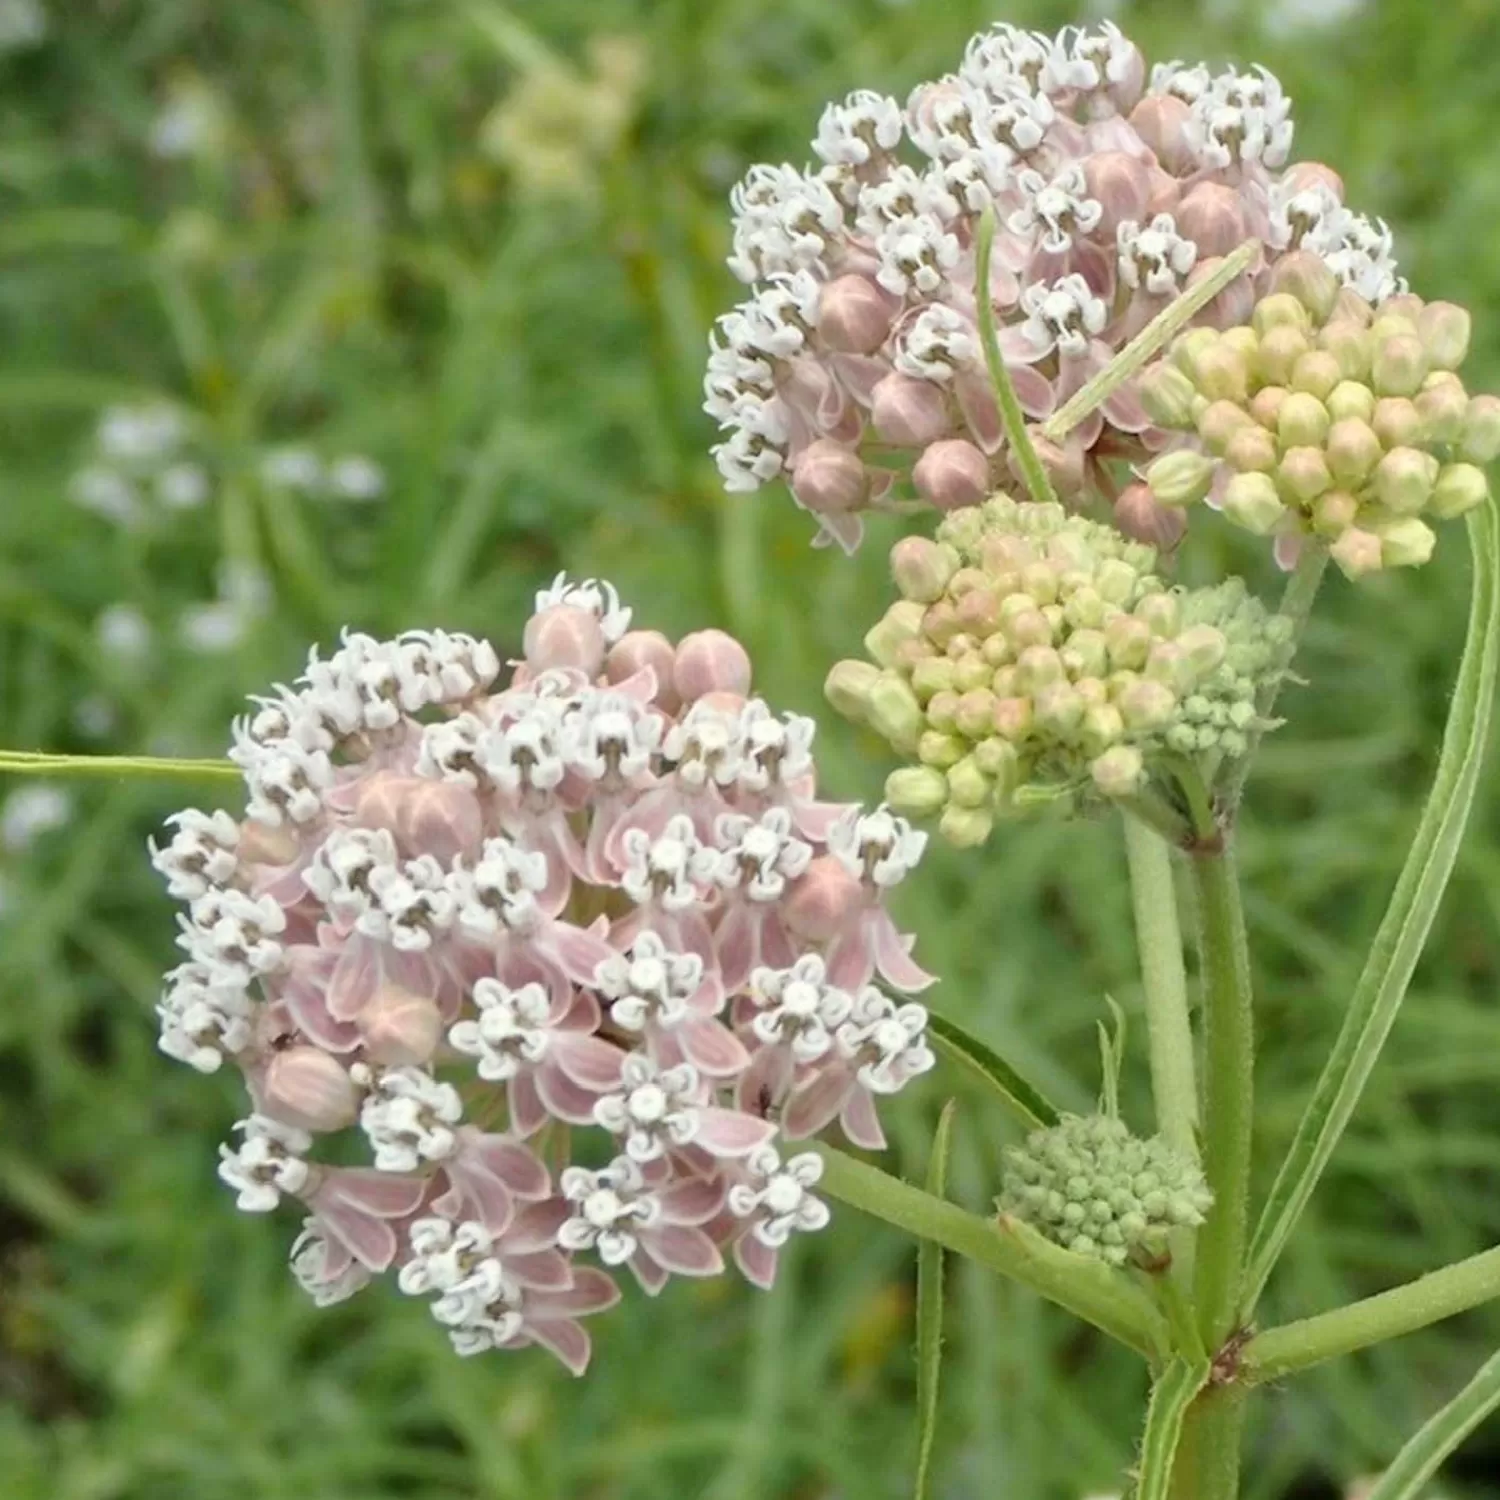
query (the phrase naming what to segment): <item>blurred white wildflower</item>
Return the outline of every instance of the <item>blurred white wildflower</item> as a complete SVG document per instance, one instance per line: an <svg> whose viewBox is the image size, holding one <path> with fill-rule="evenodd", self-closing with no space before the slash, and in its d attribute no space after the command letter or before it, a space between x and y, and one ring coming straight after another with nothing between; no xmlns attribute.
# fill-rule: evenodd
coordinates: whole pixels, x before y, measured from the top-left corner
<svg viewBox="0 0 1500 1500"><path fill-rule="evenodd" d="M144 509L136 489L125 476L109 468L90 466L75 472L69 483L68 494L75 504L121 526L131 529L139 526L144 518Z"/></svg>
<svg viewBox="0 0 1500 1500"><path fill-rule="evenodd" d="M337 458L330 465L327 476L328 493L335 498L352 501L371 501L381 497L385 489L385 475L383 470L373 459L357 454Z"/></svg>
<svg viewBox="0 0 1500 1500"><path fill-rule="evenodd" d="M94 628L96 640L105 653L120 660L139 661L149 652L152 642L152 630L143 613L134 605L122 602L108 607L96 617Z"/></svg>
<svg viewBox="0 0 1500 1500"><path fill-rule="evenodd" d="M139 406L118 406L107 408L101 416L96 431L96 443L101 456L124 462L144 462L168 456L180 446L185 436L185 426L181 413L165 402Z"/></svg>
<svg viewBox="0 0 1500 1500"><path fill-rule="evenodd" d="M271 450L264 455L260 464L260 472L263 483L274 488L310 491L321 486L324 478L323 465L317 454L308 449L299 447L284 447Z"/></svg>
<svg viewBox="0 0 1500 1500"><path fill-rule="evenodd" d="M229 119L221 97L213 87L201 79L185 78L173 84L163 105L150 126L149 147L156 156L169 159L197 158L206 159L221 155L228 141Z"/></svg>
<svg viewBox="0 0 1500 1500"><path fill-rule="evenodd" d="M155 487L156 497L163 507L173 510L195 509L204 504L209 497L211 488L208 474L200 465L190 462L174 463L158 475Z"/></svg>
<svg viewBox="0 0 1500 1500"><path fill-rule="evenodd" d="M113 732L118 723L118 715L114 704L106 696L95 694L79 700L72 713L73 723L80 733L90 738L101 739Z"/></svg>
<svg viewBox="0 0 1500 1500"><path fill-rule="evenodd" d="M36 784L22 787L10 793L0 808L0 845L12 852L28 849L40 837L66 825L73 815L73 799L66 790L50 784Z"/></svg>
<svg viewBox="0 0 1500 1500"><path fill-rule="evenodd" d="M45 39L48 28L47 14L38 0L0 0L0 54L31 49L39 45Z"/></svg>
<svg viewBox="0 0 1500 1500"><path fill-rule="evenodd" d="M244 640L252 624L267 612L272 599L272 588L268 576L254 565L230 563L219 569L218 597L212 602L191 606L182 612L178 621L179 638L187 648L199 654L216 654L234 649Z"/></svg>

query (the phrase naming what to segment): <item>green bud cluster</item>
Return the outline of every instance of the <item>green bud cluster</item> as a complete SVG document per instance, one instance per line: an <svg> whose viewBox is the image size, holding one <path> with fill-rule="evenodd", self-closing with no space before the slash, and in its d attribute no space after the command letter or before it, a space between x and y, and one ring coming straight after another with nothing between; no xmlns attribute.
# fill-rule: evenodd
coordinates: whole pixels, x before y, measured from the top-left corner
<svg viewBox="0 0 1500 1500"><path fill-rule="evenodd" d="M1166 359L1142 376L1141 397L1154 421L1165 427L1196 432L1199 445L1163 454L1143 475L1158 503L1181 508L1214 496L1225 517L1249 532L1279 538L1318 537L1349 577L1428 561L1436 539L1430 522L1451 519L1482 503L1490 492L1482 466L1500 454L1500 398L1468 394L1457 372L1469 347L1469 316L1462 308L1401 293L1373 307L1348 289L1339 290L1327 269L1310 257L1292 256L1278 266L1272 291L1257 304L1249 324L1224 331L1195 327L1176 340Z"/></svg>
<svg viewBox="0 0 1500 1500"><path fill-rule="evenodd" d="M830 702L842 713L875 729L912 763L890 775L885 792L891 806L910 817L938 816L940 832L959 845L977 844L1032 791L1081 795L1085 801L1134 795L1143 786L1151 757L1163 753L1240 755L1257 723L1255 704L1261 689L1284 669L1289 635L1237 582L1195 592L1167 586L1157 575L1154 550L1055 505L1023 504L999 494L982 505L950 513L934 538L906 537L892 551L892 572L902 597L864 637L871 660L836 663L825 686Z"/></svg>
<svg viewBox="0 0 1500 1500"><path fill-rule="evenodd" d="M1007 1148L999 1210L1027 1223L1064 1248L1096 1257L1117 1268L1131 1262L1148 1266L1166 1256L1169 1230L1201 1225L1213 1199L1199 1166L1160 1137L1136 1138L1117 1116L1102 1114L1090 1116L1065 1115L1056 1126L1033 1132L1022 1146Z"/></svg>

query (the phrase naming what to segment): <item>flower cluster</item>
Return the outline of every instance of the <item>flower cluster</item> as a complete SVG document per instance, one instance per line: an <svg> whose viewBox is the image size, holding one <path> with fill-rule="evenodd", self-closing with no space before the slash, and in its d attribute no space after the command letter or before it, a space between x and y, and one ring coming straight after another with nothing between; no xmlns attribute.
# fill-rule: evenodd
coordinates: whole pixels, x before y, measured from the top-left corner
<svg viewBox="0 0 1500 1500"><path fill-rule="evenodd" d="M1160 1137L1136 1138L1114 1114L1089 1116L1066 1115L1055 1127L1034 1131L1021 1146L1008 1148L999 1210L1028 1223L1065 1248L1123 1267L1129 1261L1149 1269L1166 1255L1169 1230L1200 1226L1213 1200L1199 1166Z"/></svg>
<svg viewBox="0 0 1500 1500"><path fill-rule="evenodd" d="M247 1211L295 1198L307 1216L291 1260L298 1279L319 1302L339 1301L390 1268L404 1292L426 1297L460 1353L541 1344L578 1372L590 1353L579 1319L618 1298L607 1268L625 1265L653 1293L672 1275L714 1275L729 1251L749 1280L768 1286L789 1235L823 1225L819 1156L778 1149L837 1122L857 1145L884 1145L875 1104L933 1065L922 1005L894 997L928 985L884 901L920 857L926 839L893 814L818 801L810 749L814 725L750 697L750 660L733 638L711 630L681 640L635 629L609 585L558 582L539 597L508 685L487 642L433 630L382 642L355 633L236 723L232 756L245 771L247 816L185 811L153 859L179 901L185 962L170 975L160 1006L163 1050L206 1073L230 1061L244 1073L252 1105L219 1169ZM529 1144L547 1125L593 1128L592 1165L568 1166L555 1180ZM353 1128L362 1136L372 1167L314 1161L316 1139Z"/></svg>
<svg viewBox="0 0 1500 1500"><path fill-rule="evenodd" d="M1198 444L1163 455L1145 473L1155 501L1176 508L1207 500L1235 524L1258 535L1275 537L1279 559L1289 564L1309 535L1329 545L1333 559L1350 578L1429 560L1436 538L1428 520L1449 520L1484 502L1489 491L1482 465L1500 455L1500 398L1469 395L1457 372L1469 347L1469 316L1458 306L1400 294L1375 307L1351 289L1340 289L1325 266L1297 256L1278 266L1277 289L1257 303L1248 323L1222 332L1198 328L1181 337L1165 360L1145 376L1142 398L1164 426L1196 430Z"/></svg>
<svg viewBox="0 0 1500 1500"><path fill-rule="evenodd" d="M161 402L144 405L110 407L103 412L94 431L90 459L70 480L69 491L74 503L122 527L135 530L146 525L154 515L195 509L204 505L212 494L212 481L207 470L193 453L189 423L179 408Z"/></svg>
<svg viewBox="0 0 1500 1500"><path fill-rule="evenodd" d="M1342 282L1374 302L1398 290L1387 229L1344 208L1339 177L1320 163L1290 164L1290 104L1273 76L1165 62L1148 71L1138 48L1109 23L1046 36L1002 24L971 39L958 72L917 88L905 103L865 90L826 107L812 143L818 166L756 165L733 191L732 272L752 288L749 298L719 320L710 345L704 408L727 432L715 455L729 490L750 491L782 476L828 537L851 550L861 538L860 511L902 502L891 463L870 463L872 447L899 450L918 498L944 510L976 503L1005 479L1009 460L977 337L975 243L980 215L993 210L999 231L987 278L1003 355L1024 413L1043 420L1180 293L1214 272L1227 254L1254 237L1264 253L1208 305L1199 321L1222 327L1244 322L1272 264L1287 251L1318 255ZM1145 460L1165 440L1128 382L1045 457L1060 490L1106 479L1106 459Z"/></svg>
<svg viewBox="0 0 1500 1500"><path fill-rule="evenodd" d="M872 727L917 764L892 773L886 791L892 805L913 816L941 814L940 831L958 845L982 842L1025 787L1123 797L1141 789L1154 753L1234 757L1244 753L1257 721L1256 696L1285 668L1288 642L1285 622L1266 613L1237 580L1196 592L1169 587L1156 575L1157 554L1106 526L1066 514L1060 506L1017 502L1003 495L946 517L935 540L908 536L892 549L892 570L902 597L868 633L864 643L874 661L840 661L828 676L827 695L837 710Z"/></svg>

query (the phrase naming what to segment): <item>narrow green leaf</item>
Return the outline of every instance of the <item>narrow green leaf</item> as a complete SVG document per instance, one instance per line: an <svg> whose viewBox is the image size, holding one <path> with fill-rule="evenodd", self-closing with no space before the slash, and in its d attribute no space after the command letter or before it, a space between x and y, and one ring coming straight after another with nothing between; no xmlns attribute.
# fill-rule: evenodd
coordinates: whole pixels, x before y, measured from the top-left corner
<svg viewBox="0 0 1500 1500"><path fill-rule="evenodd" d="M95 775L109 777L134 776L160 776L182 778L235 778L242 775L241 769L228 759L192 759L145 756L84 755L45 752L0 750L0 774L79 775Z"/></svg>
<svg viewBox="0 0 1500 1500"><path fill-rule="evenodd" d="M1368 1500L1416 1500L1445 1460L1485 1418L1500 1407L1500 1353L1491 1358L1450 1402L1437 1412L1405 1445L1368 1496Z"/></svg>
<svg viewBox="0 0 1500 1500"><path fill-rule="evenodd" d="M999 1096L1000 1100L1029 1130L1057 1124L1061 1113L1045 1096L1025 1079L993 1049L948 1018L929 1013L927 1031L945 1057L959 1064Z"/></svg>
<svg viewBox="0 0 1500 1500"><path fill-rule="evenodd" d="M1412 845L1347 1012L1343 1026L1270 1193L1252 1241L1242 1303L1245 1313L1251 1311L1350 1119L1392 1027L1454 866L1484 761L1500 647L1500 551L1494 507L1488 503L1467 517L1474 570L1468 631L1433 785Z"/></svg>
<svg viewBox="0 0 1500 1500"><path fill-rule="evenodd" d="M938 1408L943 1312L943 1246L932 1240L922 1239L918 1251L916 1316L917 1334L917 1406L919 1433L914 1500L926 1500L930 1493L931 1469ZM945 1197L948 1160L956 1101L950 1100L942 1111L933 1140L926 1181L926 1191L939 1199Z"/></svg>
<svg viewBox="0 0 1500 1500"><path fill-rule="evenodd" d="M1207 1379L1209 1367L1206 1361L1191 1362L1179 1356L1168 1363L1153 1388L1148 1407L1140 1454L1135 1500L1166 1500L1171 1485L1174 1463L1186 1412Z"/></svg>

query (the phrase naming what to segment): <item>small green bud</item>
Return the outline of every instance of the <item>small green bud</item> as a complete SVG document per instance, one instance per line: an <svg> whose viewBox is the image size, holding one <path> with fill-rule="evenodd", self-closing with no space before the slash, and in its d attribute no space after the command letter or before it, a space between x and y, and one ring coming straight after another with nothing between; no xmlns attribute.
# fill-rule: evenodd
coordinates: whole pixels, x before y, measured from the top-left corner
<svg viewBox="0 0 1500 1500"><path fill-rule="evenodd" d="M1438 462L1433 456L1413 448L1396 448L1385 455L1377 466L1373 478L1374 490L1381 504L1398 516L1415 516L1426 506L1437 478Z"/></svg>
<svg viewBox="0 0 1500 1500"><path fill-rule="evenodd" d="M898 749L909 752L915 749L925 726L925 717L916 695L908 683L894 673L887 670L871 685L865 712L866 722Z"/></svg>
<svg viewBox="0 0 1500 1500"><path fill-rule="evenodd" d="M991 790L988 779L980 769L972 755L967 755L948 769L947 774L948 791L951 802L959 807L976 808L984 806L989 802Z"/></svg>
<svg viewBox="0 0 1500 1500"><path fill-rule="evenodd" d="M1065 622L1075 631L1096 629L1102 625L1109 609L1105 601L1091 585L1083 585L1072 592L1063 606Z"/></svg>
<svg viewBox="0 0 1500 1500"><path fill-rule="evenodd" d="M1355 495L1346 490L1337 489L1324 492L1313 505L1311 515L1313 527L1320 535L1336 537L1353 525L1359 508L1359 501Z"/></svg>
<svg viewBox="0 0 1500 1500"><path fill-rule="evenodd" d="M1447 372L1439 372L1437 378L1430 377L1413 401L1422 420L1422 439L1424 443L1458 443L1461 439L1469 398L1461 382Z"/></svg>
<svg viewBox="0 0 1500 1500"><path fill-rule="evenodd" d="M1041 610L1032 607L1019 613L1004 626L1005 634L1018 654L1031 647L1049 645L1053 637L1052 624ZM1027 596L1011 596L1023 598Z"/></svg>
<svg viewBox="0 0 1500 1500"><path fill-rule="evenodd" d="M904 643L915 639L922 633L924 614L923 606L913 601L904 600L891 605L882 617L865 635L864 644L869 656L883 668L895 665L898 648Z"/></svg>
<svg viewBox="0 0 1500 1500"><path fill-rule="evenodd" d="M1421 440L1423 424L1419 410L1411 399L1402 397L1385 397L1376 402L1370 423L1386 450L1414 445Z"/></svg>
<svg viewBox="0 0 1500 1500"><path fill-rule="evenodd" d="M1178 598L1171 593L1162 591L1145 595L1137 603L1134 611L1135 617L1145 622L1154 635L1166 637L1175 634L1179 627L1180 609Z"/></svg>
<svg viewBox="0 0 1500 1500"><path fill-rule="evenodd" d="M1281 257L1274 267L1271 280L1273 294L1289 294L1297 299L1309 313L1314 323L1321 324L1331 316L1337 304L1340 288L1337 279L1322 256L1306 250L1298 250Z"/></svg>
<svg viewBox="0 0 1500 1500"><path fill-rule="evenodd" d="M1216 330L1200 326L1188 330L1176 339L1169 354L1169 361L1197 385L1197 362L1202 355L1217 346L1220 336Z"/></svg>
<svg viewBox="0 0 1500 1500"><path fill-rule="evenodd" d="M1451 520L1483 503L1489 496L1488 482L1484 471L1474 465L1465 463L1449 463L1440 469L1429 504L1431 514L1441 520Z"/></svg>
<svg viewBox="0 0 1500 1500"><path fill-rule="evenodd" d="M1079 736L1081 746L1085 754L1098 757L1120 740L1125 732L1124 719L1118 708L1108 703L1096 703L1090 705L1085 713Z"/></svg>
<svg viewBox="0 0 1500 1500"><path fill-rule="evenodd" d="M1287 387L1283 385L1266 385L1251 398L1249 406L1249 413L1254 422L1269 432L1274 432L1277 426L1281 406L1288 393Z"/></svg>
<svg viewBox="0 0 1500 1500"><path fill-rule="evenodd" d="M1143 373L1138 385L1138 393L1144 409L1153 422L1164 428L1178 430L1190 427L1198 394L1191 380L1182 370L1166 362L1160 362Z"/></svg>
<svg viewBox="0 0 1500 1500"><path fill-rule="evenodd" d="M943 690L933 694L926 704L926 717L928 726L946 733L954 733L957 727L957 714L960 696L956 691Z"/></svg>
<svg viewBox="0 0 1500 1500"><path fill-rule="evenodd" d="M1393 333L1376 344L1372 361L1373 386L1380 396L1411 397L1418 391L1428 371L1427 357L1420 340L1415 334Z"/></svg>
<svg viewBox="0 0 1500 1500"><path fill-rule="evenodd" d="M1196 423L1197 431L1205 446L1213 454L1222 454L1235 433L1253 424L1254 419L1241 404L1221 399L1210 403L1199 412ZM1163 458L1174 458L1178 454L1167 454ZM1150 483L1150 474L1148 470L1146 482Z"/></svg>
<svg viewBox="0 0 1500 1500"><path fill-rule="evenodd" d="M947 803L948 780L941 771L925 765L900 768L890 774L885 782L885 800L897 813L907 817L924 818L937 814Z"/></svg>
<svg viewBox="0 0 1500 1500"><path fill-rule="evenodd" d="M1276 442L1270 431L1258 425L1253 425L1236 432L1224 450L1224 458L1231 467L1240 472L1267 472L1275 467L1279 456Z"/></svg>
<svg viewBox="0 0 1500 1500"><path fill-rule="evenodd" d="M1356 581L1383 568L1381 541L1379 537L1368 531L1357 527L1350 527L1341 534L1330 548L1330 556L1347 578Z"/></svg>
<svg viewBox="0 0 1500 1500"><path fill-rule="evenodd" d="M1049 646L1033 646L1025 649L1020 655L1017 662L1017 684L1022 692L1034 695L1042 688L1052 683L1064 680L1066 675L1059 653Z"/></svg>
<svg viewBox="0 0 1500 1500"><path fill-rule="evenodd" d="M1459 457L1465 461L1483 465L1493 461L1500 453L1500 396L1480 395L1472 398L1466 408L1459 443Z"/></svg>
<svg viewBox="0 0 1500 1500"><path fill-rule="evenodd" d="M945 770L957 764L965 755L967 747L962 738L935 730L928 730L920 735L915 751L923 765Z"/></svg>
<svg viewBox="0 0 1500 1500"><path fill-rule="evenodd" d="M1187 627L1176 639L1176 644L1183 653L1185 664L1193 681L1200 680L1212 672L1226 659L1227 643L1222 631L1211 625L1201 623Z"/></svg>
<svg viewBox="0 0 1500 1500"><path fill-rule="evenodd" d="M1283 449L1307 446L1320 447L1326 438L1331 423L1327 409L1317 397L1305 392L1290 391L1281 404L1277 416L1277 435Z"/></svg>
<svg viewBox="0 0 1500 1500"><path fill-rule="evenodd" d="M982 809L951 805L944 810L938 824L938 832L948 842L957 848L975 848L985 843L993 829L994 820L992 814Z"/></svg>
<svg viewBox="0 0 1500 1500"><path fill-rule="evenodd" d="M1439 370L1456 371L1462 364L1468 351L1471 329L1470 315L1464 308L1448 302L1438 301L1426 305L1418 314L1417 323L1418 333L1431 366Z"/></svg>
<svg viewBox="0 0 1500 1500"><path fill-rule="evenodd" d="M1093 585L1099 596L1109 603L1122 607L1127 607L1135 595L1142 573L1125 560L1111 557L1100 564L1094 576ZM1148 566L1154 565L1154 553L1151 562Z"/></svg>
<svg viewBox="0 0 1500 1500"><path fill-rule="evenodd" d="M880 670L870 662L847 659L834 663L825 680L825 696L832 707L843 716L858 722L864 720L871 692L880 675Z"/></svg>
<svg viewBox="0 0 1500 1500"><path fill-rule="evenodd" d="M1160 504L1175 507L1184 507L1202 500L1208 493L1216 467L1214 459L1185 448L1159 456L1147 469L1143 478Z"/></svg>
<svg viewBox="0 0 1500 1500"><path fill-rule="evenodd" d="M1140 750L1131 745L1115 744L1094 759L1090 767L1090 773L1097 788L1105 797L1116 798L1131 796L1139 792L1146 781L1144 760Z"/></svg>
<svg viewBox="0 0 1500 1500"><path fill-rule="evenodd" d="M892 575L897 588L906 599L929 605L940 598L959 566L959 555L951 546L918 536L908 536L898 541L892 549L890 557Z"/></svg>
<svg viewBox="0 0 1500 1500"><path fill-rule="evenodd" d="M1282 325L1269 331L1261 340L1257 357L1257 373L1262 385L1289 386L1297 364L1313 347L1309 332L1302 327Z"/></svg>
<svg viewBox="0 0 1500 1500"><path fill-rule="evenodd" d="M1332 486L1333 480L1327 459L1321 447L1307 446L1290 448L1284 455L1275 475L1275 484L1280 495L1289 502L1305 507Z"/></svg>
<svg viewBox="0 0 1500 1500"><path fill-rule="evenodd" d="M1384 455L1380 441L1370 426L1357 418L1346 418L1334 422L1329 431L1325 447L1328 468L1336 482L1356 488L1366 481Z"/></svg>
<svg viewBox="0 0 1500 1500"><path fill-rule="evenodd" d="M996 700L993 691L987 687L978 687L965 692L957 701L954 716L954 725L961 734L972 740L977 740L991 733L993 729L993 713Z"/></svg>
<svg viewBox="0 0 1500 1500"><path fill-rule="evenodd" d="M1036 692L1033 702L1035 728L1041 733L1066 741L1075 737L1082 723L1087 707L1082 697L1069 682L1059 681L1047 685Z"/></svg>
<svg viewBox="0 0 1500 1500"><path fill-rule="evenodd" d="M1116 705L1128 729L1137 732L1156 730L1170 722L1177 709L1177 696L1166 683L1142 677L1129 685L1120 695Z"/></svg>
<svg viewBox="0 0 1500 1500"><path fill-rule="evenodd" d="M1382 564L1387 567L1418 566L1425 564L1431 557L1437 536L1426 523L1414 516L1406 516L1379 527L1377 533L1380 539Z"/></svg>
<svg viewBox="0 0 1500 1500"><path fill-rule="evenodd" d="M1333 421L1356 419L1368 423L1372 420L1376 405L1376 397L1369 387L1354 380L1346 380L1340 382L1329 395L1325 404Z"/></svg>
<svg viewBox="0 0 1500 1500"><path fill-rule="evenodd" d="M1001 602L1000 596L990 588L973 588L962 594L955 602L955 613L963 632L983 640L998 630Z"/></svg>
<svg viewBox="0 0 1500 1500"><path fill-rule="evenodd" d="M1021 757L1014 744L1003 738L992 735L977 744L972 754L975 764L990 781L993 797L998 801L1010 798L1021 781Z"/></svg>
<svg viewBox="0 0 1500 1500"><path fill-rule="evenodd" d="M1064 667L1071 679L1103 676L1109 668L1109 656L1106 635L1102 629L1082 628L1075 631L1059 650Z"/></svg>
<svg viewBox="0 0 1500 1500"><path fill-rule="evenodd" d="M1206 348L1195 358L1193 377L1199 392L1211 401L1224 400L1241 403L1248 398L1249 376L1249 363L1243 354L1222 336L1214 346Z"/></svg>
<svg viewBox="0 0 1500 1500"><path fill-rule="evenodd" d="M1009 742L1019 742L1030 734L1033 723L1032 699L1022 696L997 697L993 714L993 724L996 732Z"/></svg>
<svg viewBox="0 0 1500 1500"><path fill-rule="evenodd" d="M1262 342L1273 329L1291 327L1307 335L1312 329L1312 321L1307 308L1294 296L1284 291L1271 294L1261 299L1252 312L1251 326Z"/></svg>
<svg viewBox="0 0 1500 1500"><path fill-rule="evenodd" d="M1144 666L1153 640L1153 633L1150 626L1145 620L1122 614L1113 617L1105 624L1104 633L1110 665L1116 670L1124 669L1137 670Z"/></svg>
<svg viewBox="0 0 1500 1500"><path fill-rule="evenodd" d="M1363 384L1370 377L1372 348L1368 332L1350 322L1341 320L1327 324L1317 335L1317 346L1332 356L1338 364L1343 380Z"/></svg>
<svg viewBox="0 0 1500 1500"><path fill-rule="evenodd" d="M1336 358L1326 351L1314 349L1297 359L1290 383L1292 390L1314 395L1321 401L1325 400L1342 380L1342 372Z"/></svg>
<svg viewBox="0 0 1500 1500"><path fill-rule="evenodd" d="M927 658L917 663L911 674L911 687L919 701L926 702L939 692L956 690L956 664L951 658L945 656Z"/></svg>
<svg viewBox="0 0 1500 1500"><path fill-rule="evenodd" d="M968 653L955 663L954 688L958 693L967 693L975 689L988 686L993 677L993 668L980 651L975 650Z"/></svg>
<svg viewBox="0 0 1500 1500"><path fill-rule="evenodd" d="M1257 535L1268 535L1275 530L1285 511L1275 483L1267 474L1243 473L1233 477L1226 488L1222 511L1232 522Z"/></svg>

